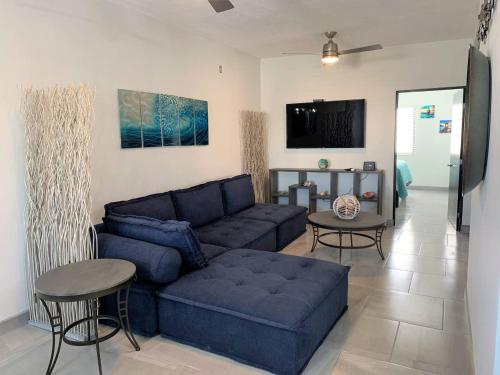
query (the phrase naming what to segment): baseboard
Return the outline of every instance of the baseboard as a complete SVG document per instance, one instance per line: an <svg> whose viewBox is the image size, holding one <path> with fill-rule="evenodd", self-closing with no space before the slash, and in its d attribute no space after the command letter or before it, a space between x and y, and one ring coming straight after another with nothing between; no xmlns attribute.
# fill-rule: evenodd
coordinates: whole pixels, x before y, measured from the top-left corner
<svg viewBox="0 0 500 375"><path fill-rule="evenodd" d="M21 327L27 324L29 316L29 313L30 312L26 311L0 322L0 336L9 332L13 330Z"/></svg>
<svg viewBox="0 0 500 375"><path fill-rule="evenodd" d="M448 191L449 189L448 187L444 187L426 186L417 186L411 185L406 188L409 190L429 190Z"/></svg>
<svg viewBox="0 0 500 375"><path fill-rule="evenodd" d="M465 288L464 296L465 298L465 302L467 317L470 336L470 340L472 348L471 347L472 357L473 375L477 375L476 367L475 362L475 358L474 353L475 355L474 347L474 343L473 339L471 321L470 316L469 301L467 288Z"/></svg>

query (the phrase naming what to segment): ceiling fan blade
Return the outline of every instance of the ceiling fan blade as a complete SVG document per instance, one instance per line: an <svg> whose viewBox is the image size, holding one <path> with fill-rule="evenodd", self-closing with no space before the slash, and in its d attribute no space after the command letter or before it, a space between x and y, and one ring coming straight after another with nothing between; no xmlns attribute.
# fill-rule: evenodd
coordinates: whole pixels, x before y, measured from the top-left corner
<svg viewBox="0 0 500 375"><path fill-rule="evenodd" d="M208 0L208 1L213 8L217 13L223 12L231 9L234 8L233 4L228 0Z"/></svg>
<svg viewBox="0 0 500 375"><path fill-rule="evenodd" d="M280 54L285 55L322 55L319 53L302 52L283 52Z"/></svg>
<svg viewBox="0 0 500 375"><path fill-rule="evenodd" d="M348 54L364 52L378 50L383 49L382 45L378 44L374 44L376 45L373 45L362 47L352 49L344 50L339 52L339 55L344 55Z"/></svg>

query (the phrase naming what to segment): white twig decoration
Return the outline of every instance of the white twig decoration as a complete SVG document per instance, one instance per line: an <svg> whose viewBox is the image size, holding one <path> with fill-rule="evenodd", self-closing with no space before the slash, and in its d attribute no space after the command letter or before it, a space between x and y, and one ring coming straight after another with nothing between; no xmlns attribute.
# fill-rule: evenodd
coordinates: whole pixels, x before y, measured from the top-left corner
<svg viewBox="0 0 500 375"><path fill-rule="evenodd" d="M267 186L268 180L268 161L267 138L266 116L265 113L252 111L242 111L240 115L241 117L242 156L242 166L243 172L251 175L253 181L256 201L260 203L268 201L268 190Z"/></svg>
<svg viewBox="0 0 500 375"><path fill-rule="evenodd" d="M76 87L57 87L46 89L24 89L21 108L24 119L26 142L26 236L28 292L30 320L36 323L48 324L47 316L40 303L35 298L35 281L41 274L62 265L92 258L94 245L89 235L89 227L93 227L90 217L90 186L91 178L90 173L91 129L94 118L93 106L95 94L88 86L83 85ZM60 305L65 323L84 317L84 304L64 303ZM83 333L82 326L73 333Z"/></svg>

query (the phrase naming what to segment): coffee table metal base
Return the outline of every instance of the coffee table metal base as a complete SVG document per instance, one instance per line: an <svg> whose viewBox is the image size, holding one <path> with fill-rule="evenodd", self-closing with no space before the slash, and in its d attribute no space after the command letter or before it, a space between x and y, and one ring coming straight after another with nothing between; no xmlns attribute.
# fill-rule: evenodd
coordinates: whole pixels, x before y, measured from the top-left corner
<svg viewBox="0 0 500 375"><path fill-rule="evenodd" d="M46 302L41 297L40 299L48 315L51 327L52 335L52 346L50 360L47 368L46 375L52 374L59 355L62 341L69 345L78 346L96 345L97 358L99 374L102 375L102 368L99 344L113 337L122 327L126 336L136 351L141 350L131 330L128 314L128 307L129 285L124 289L117 290L117 302L118 318L107 315L98 315L98 299L93 299L85 300L86 313L87 317L76 321L63 328L63 324L61 310L59 302L54 302L55 306L55 312L53 315ZM70 330L83 323L87 324L86 331L87 335L86 340L79 341L70 339L67 335ZM116 327L109 333L102 337L99 337L98 328L98 320L109 320L116 323ZM93 323L95 338L91 340L91 334L90 323Z"/></svg>
<svg viewBox="0 0 500 375"><path fill-rule="evenodd" d="M313 232L313 243L311 248L311 252L314 251L318 243L319 243L325 246L339 249L339 263L342 263L342 250L346 249L350 250L361 249L366 249L375 246L382 260L386 259L385 258L382 248L382 237L385 227L380 227L375 230L375 237L368 234L350 231L346 231L338 230L326 232L320 234L319 231L320 227L311 224ZM321 238L325 237L337 234L340 243L337 245L322 241ZM365 245L353 245L353 237L360 237L370 239L369 243ZM350 245L344 244L344 236L349 236L350 240Z"/></svg>

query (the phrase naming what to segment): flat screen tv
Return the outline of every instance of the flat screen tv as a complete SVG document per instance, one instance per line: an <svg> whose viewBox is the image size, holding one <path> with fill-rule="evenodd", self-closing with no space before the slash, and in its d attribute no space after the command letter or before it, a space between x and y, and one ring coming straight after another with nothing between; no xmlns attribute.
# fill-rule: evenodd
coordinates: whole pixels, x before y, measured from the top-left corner
<svg viewBox="0 0 500 375"><path fill-rule="evenodd" d="M318 102L287 104L286 108L287 128L287 148L365 148L365 99L359 100L326 101Z"/></svg>
<svg viewBox="0 0 500 375"><path fill-rule="evenodd" d="M490 120L491 80L490 62L488 57L481 53L478 48L471 46L469 52L467 83L465 94L465 111L462 141L462 192L465 194L471 191L483 180L486 169L489 136Z"/></svg>

